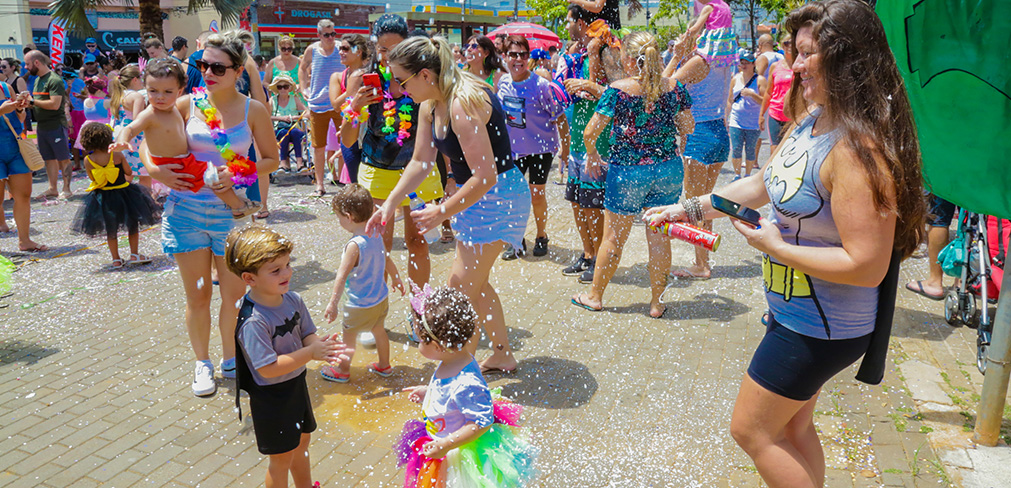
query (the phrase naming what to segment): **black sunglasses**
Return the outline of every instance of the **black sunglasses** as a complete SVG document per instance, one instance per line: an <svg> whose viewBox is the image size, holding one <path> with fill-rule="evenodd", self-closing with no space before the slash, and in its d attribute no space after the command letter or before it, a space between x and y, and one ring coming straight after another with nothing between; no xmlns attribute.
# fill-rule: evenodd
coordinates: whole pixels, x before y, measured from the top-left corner
<svg viewBox="0 0 1011 488"><path fill-rule="evenodd" d="M510 58L513 59L526 59L529 57L530 53L525 51L521 52L518 52L510 51L505 54Z"/></svg>
<svg viewBox="0 0 1011 488"><path fill-rule="evenodd" d="M477 50L480 46L476 43L471 43L464 46L468 49Z"/></svg>
<svg viewBox="0 0 1011 488"><path fill-rule="evenodd" d="M340 52L349 52L353 49L349 46L343 46L343 45L338 48Z"/></svg>
<svg viewBox="0 0 1011 488"><path fill-rule="evenodd" d="M327 33L321 34L321 37L326 38L334 38L338 35L337 34L336 32L329 32L331 33Z"/></svg>
<svg viewBox="0 0 1011 488"><path fill-rule="evenodd" d="M285 85L279 85L278 84L277 89L282 90L286 90L291 88L291 85L283 84Z"/></svg>
<svg viewBox="0 0 1011 488"><path fill-rule="evenodd" d="M292 52L294 48L290 47L282 47L279 49L283 52Z"/></svg>
<svg viewBox="0 0 1011 488"><path fill-rule="evenodd" d="M209 63L201 59L202 60L196 60L196 68L202 73L206 71L209 68L214 75L218 76L222 76L226 73L228 69L237 69L238 65L226 65L222 63L214 62L216 63Z"/></svg>

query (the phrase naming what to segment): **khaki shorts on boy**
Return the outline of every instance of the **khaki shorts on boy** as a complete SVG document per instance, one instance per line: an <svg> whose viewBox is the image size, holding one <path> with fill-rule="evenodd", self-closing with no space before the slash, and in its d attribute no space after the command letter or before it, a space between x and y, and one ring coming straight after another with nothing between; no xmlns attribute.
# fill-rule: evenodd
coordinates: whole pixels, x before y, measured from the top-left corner
<svg viewBox="0 0 1011 488"><path fill-rule="evenodd" d="M353 332L358 333L371 331L377 325L382 326L388 313L388 298L384 298L382 302L370 307L361 308L357 307L344 307L343 318L343 328L345 333L349 333Z"/></svg>

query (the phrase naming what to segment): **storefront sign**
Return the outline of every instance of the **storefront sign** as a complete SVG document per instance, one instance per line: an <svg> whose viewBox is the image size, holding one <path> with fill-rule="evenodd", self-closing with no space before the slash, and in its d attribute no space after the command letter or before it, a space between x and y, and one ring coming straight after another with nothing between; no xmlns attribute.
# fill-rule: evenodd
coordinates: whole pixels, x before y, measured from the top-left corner
<svg viewBox="0 0 1011 488"><path fill-rule="evenodd" d="M97 37L99 50L104 51L115 49L126 51L138 51L143 41L136 31L103 31ZM61 44L61 51L73 52L84 50L84 38L78 37L75 33L63 30L64 34ZM51 44L48 31L43 29L34 29L33 34L33 43L40 49L44 50L48 49L52 52L56 50Z"/></svg>
<svg viewBox="0 0 1011 488"><path fill-rule="evenodd" d="M259 32L268 33L292 34L301 37L316 37L316 24L321 20L329 19L334 22L336 32L341 33L368 33L370 26L368 18L370 14L386 12L383 5L371 5L301 1L274 0L258 3Z"/></svg>

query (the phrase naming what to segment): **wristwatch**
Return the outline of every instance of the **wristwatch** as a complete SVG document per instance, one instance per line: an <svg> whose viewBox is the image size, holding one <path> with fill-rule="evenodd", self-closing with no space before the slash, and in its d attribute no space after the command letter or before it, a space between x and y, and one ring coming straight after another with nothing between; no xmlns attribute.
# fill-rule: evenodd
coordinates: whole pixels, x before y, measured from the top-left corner
<svg viewBox="0 0 1011 488"><path fill-rule="evenodd" d="M35 106L35 101L36 100L32 99L30 100L29 101L29 105L33 107Z"/></svg>

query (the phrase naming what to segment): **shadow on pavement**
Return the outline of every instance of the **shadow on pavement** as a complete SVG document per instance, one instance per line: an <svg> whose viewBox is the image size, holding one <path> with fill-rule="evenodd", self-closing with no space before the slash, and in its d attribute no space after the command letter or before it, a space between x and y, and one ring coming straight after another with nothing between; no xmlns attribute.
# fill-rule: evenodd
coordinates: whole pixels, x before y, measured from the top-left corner
<svg viewBox="0 0 1011 488"><path fill-rule="evenodd" d="M281 207L276 209L270 209L270 215L268 223L270 225L293 222L306 222L314 220L318 218L314 213L299 211Z"/></svg>
<svg viewBox="0 0 1011 488"><path fill-rule="evenodd" d="M291 279L290 288L291 291L304 292L315 285L332 282L336 276L336 271L323 268L319 261L314 260L304 263L298 263L294 268L294 273Z"/></svg>
<svg viewBox="0 0 1011 488"><path fill-rule="evenodd" d="M897 307L893 324L892 333L895 336L909 338L917 338L930 341L943 341L954 332L955 328L947 324L942 315L900 307ZM939 312L944 305L938 301Z"/></svg>
<svg viewBox="0 0 1011 488"><path fill-rule="evenodd" d="M500 379L514 380L502 386L502 394L521 405L549 409L566 409L579 407L588 403L597 391L598 387L597 381L585 365L568 359L540 356L520 360L516 373L507 375L495 374L488 375L485 379L490 382Z"/></svg>
<svg viewBox="0 0 1011 488"><path fill-rule="evenodd" d="M664 296L667 309L661 319L673 321L688 320L713 320L721 322L729 322L738 316L750 312L752 307L715 293L705 293L699 294L692 298L684 300L671 301L671 293L669 292ZM609 307L605 305L604 311L627 314L631 313L646 315L648 311L648 302L616 307ZM764 302L760 305L764 307Z"/></svg>
<svg viewBox="0 0 1011 488"><path fill-rule="evenodd" d="M25 342L18 340L12 341L4 341L0 342L0 366L4 366L18 362L22 362L28 365L32 365L36 363L41 359L48 357L59 352L59 349L47 347L39 344Z"/></svg>

